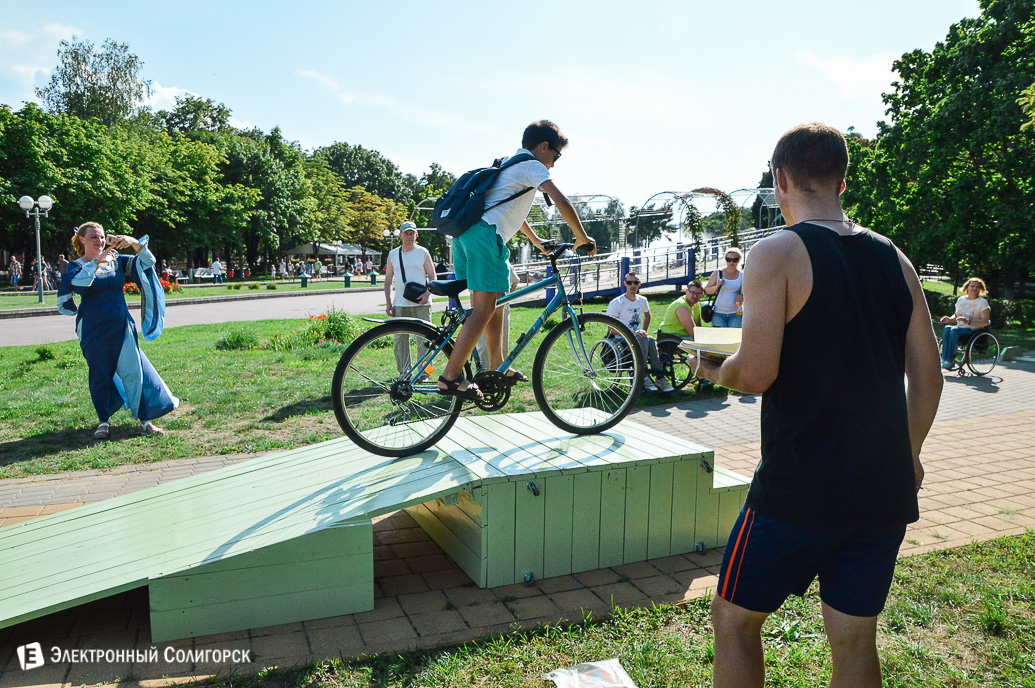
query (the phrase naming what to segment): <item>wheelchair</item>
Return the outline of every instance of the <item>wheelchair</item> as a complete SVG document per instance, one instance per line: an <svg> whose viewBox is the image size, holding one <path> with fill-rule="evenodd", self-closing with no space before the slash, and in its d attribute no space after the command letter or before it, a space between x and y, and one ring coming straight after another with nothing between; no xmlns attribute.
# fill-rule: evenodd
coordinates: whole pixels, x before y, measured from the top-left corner
<svg viewBox="0 0 1035 688"><path fill-rule="evenodd" d="M955 359L955 369L958 376L963 377L969 373L975 376L985 376L992 372L999 360L1000 352L1000 344L988 327L978 329L967 335L960 334L957 345ZM939 352L941 349L942 340L939 340Z"/></svg>
<svg viewBox="0 0 1035 688"><path fill-rule="evenodd" d="M694 378L692 369L688 362L688 354L679 348L679 344L684 340L677 335L664 333L659 330L656 334L656 339L659 356L663 367L665 376L675 390L681 389L691 382Z"/></svg>

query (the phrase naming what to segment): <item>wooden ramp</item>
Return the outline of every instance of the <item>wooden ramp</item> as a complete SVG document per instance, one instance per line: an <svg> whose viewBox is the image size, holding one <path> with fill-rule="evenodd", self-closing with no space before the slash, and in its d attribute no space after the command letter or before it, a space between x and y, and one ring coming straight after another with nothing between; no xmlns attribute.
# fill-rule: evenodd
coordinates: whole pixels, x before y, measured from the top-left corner
<svg viewBox="0 0 1035 688"><path fill-rule="evenodd" d="M565 435L538 413L462 417L441 443L420 454L398 460L371 455L344 438L270 455L112 499L0 529L0 628L145 585L149 587L154 642L365 611L373 609L373 518L405 507L479 586L489 587L714 547L724 539L744 501L748 478L712 468L712 451L628 421L601 435Z"/></svg>

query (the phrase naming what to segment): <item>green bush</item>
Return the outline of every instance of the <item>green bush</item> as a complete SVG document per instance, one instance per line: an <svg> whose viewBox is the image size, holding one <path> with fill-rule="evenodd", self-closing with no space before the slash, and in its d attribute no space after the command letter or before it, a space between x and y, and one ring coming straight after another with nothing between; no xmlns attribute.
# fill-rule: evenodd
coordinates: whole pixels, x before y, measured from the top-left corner
<svg viewBox="0 0 1035 688"><path fill-rule="evenodd" d="M250 350L256 348L258 344L257 338L252 334L239 327L234 327L220 337L215 344L216 350Z"/></svg>
<svg viewBox="0 0 1035 688"><path fill-rule="evenodd" d="M266 285L267 290L276 290L277 288L277 284L272 282Z"/></svg>
<svg viewBox="0 0 1035 688"><path fill-rule="evenodd" d="M50 360L54 360L56 356L53 350L48 346L43 345L35 347L34 351L36 355L36 362L41 362Z"/></svg>
<svg viewBox="0 0 1035 688"><path fill-rule="evenodd" d="M336 309L332 306L326 313L326 319L322 321L324 325L324 338L346 344L351 342L362 332L358 320L345 311Z"/></svg>
<svg viewBox="0 0 1035 688"><path fill-rule="evenodd" d="M250 282L248 286L249 290L256 290L260 289L260 284L256 282Z"/></svg>

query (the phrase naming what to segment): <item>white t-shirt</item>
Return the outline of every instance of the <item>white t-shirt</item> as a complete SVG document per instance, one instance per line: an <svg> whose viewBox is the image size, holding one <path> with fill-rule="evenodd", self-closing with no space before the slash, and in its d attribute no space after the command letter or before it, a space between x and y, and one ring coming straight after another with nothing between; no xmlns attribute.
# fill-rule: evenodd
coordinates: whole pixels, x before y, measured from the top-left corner
<svg viewBox="0 0 1035 688"><path fill-rule="evenodd" d="M955 315L966 317L972 321L979 320L982 312L986 309L990 309L990 305L982 296L975 299L969 299L965 296L961 296L957 301L955 308ZM966 321L958 321L958 325L966 327L970 326Z"/></svg>
<svg viewBox="0 0 1035 688"><path fill-rule="evenodd" d="M423 246L415 245L411 251L402 253L407 282L427 283L427 277L424 267L425 260L430 256L429 252ZM389 251L389 260L393 269L393 285L395 292L393 300L393 306L415 306L421 304L405 299L403 295L405 285L399 263L399 258L401 247Z"/></svg>
<svg viewBox="0 0 1035 688"><path fill-rule="evenodd" d="M644 296L637 294L635 300L631 301L623 294L610 301L607 310L607 315L613 316L630 327L634 332L644 328L645 314L649 312L649 304Z"/></svg>
<svg viewBox="0 0 1035 688"><path fill-rule="evenodd" d="M220 261L216 260L211 263L211 269L214 275L221 275L221 266Z"/></svg>
<svg viewBox="0 0 1035 688"><path fill-rule="evenodd" d="M492 189L485 196L485 207L489 207L528 187L533 189L513 200L485 212L482 217L483 222L494 226L505 243L511 239L520 229L534 202L535 190L544 182L550 179L549 170L538 160L534 159L516 164L500 172ZM530 153L527 149L520 148L515 154ZM510 158L504 158L504 163Z"/></svg>

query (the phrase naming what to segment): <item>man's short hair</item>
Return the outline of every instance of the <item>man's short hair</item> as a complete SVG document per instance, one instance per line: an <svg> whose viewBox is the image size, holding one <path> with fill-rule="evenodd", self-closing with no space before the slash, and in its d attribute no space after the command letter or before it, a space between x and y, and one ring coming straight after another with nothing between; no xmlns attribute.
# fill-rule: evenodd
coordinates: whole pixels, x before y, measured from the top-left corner
<svg viewBox="0 0 1035 688"><path fill-rule="evenodd" d="M702 281L698 279L694 279L687 283L686 288L688 291L692 287L697 287L703 290L704 289Z"/></svg>
<svg viewBox="0 0 1035 688"><path fill-rule="evenodd" d="M627 281L631 278L635 279L638 282L642 282L639 273L634 271L630 271L624 277L623 281Z"/></svg>
<svg viewBox="0 0 1035 688"><path fill-rule="evenodd" d="M785 133L778 142L772 155L771 166L773 170L779 169L786 174L798 189L807 193L815 193L818 187L835 187L838 191L846 176L849 160L849 155L846 142L840 131L823 123L813 122L796 126Z"/></svg>
<svg viewBox="0 0 1035 688"><path fill-rule="evenodd" d="M544 141L548 143L550 147L558 151L568 144L568 139L561 134L558 126L551 121L547 120L540 120L528 125L524 131L522 139L522 149L531 150Z"/></svg>

